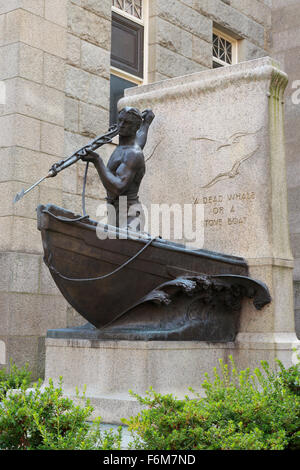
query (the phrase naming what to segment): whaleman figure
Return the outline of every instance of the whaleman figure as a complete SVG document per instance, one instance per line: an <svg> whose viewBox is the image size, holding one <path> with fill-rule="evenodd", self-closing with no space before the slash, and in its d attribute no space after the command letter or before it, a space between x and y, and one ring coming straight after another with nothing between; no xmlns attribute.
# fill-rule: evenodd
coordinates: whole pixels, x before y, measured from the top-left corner
<svg viewBox="0 0 300 470"><path fill-rule="evenodd" d="M93 151L88 151L88 154L81 159L84 161L88 161L93 163L107 192L108 214L108 224L120 227L128 227L135 230L142 230L142 209L139 200L138 194L141 182L145 174L145 161L143 152L147 139L149 128L155 116L153 112L148 109L141 113L138 109L130 107L126 107L119 112L118 118L119 144L111 156L106 167L100 155ZM120 200L121 196L126 196L127 200L127 209L125 216L119 212L121 207ZM113 207L113 212L109 209Z"/></svg>

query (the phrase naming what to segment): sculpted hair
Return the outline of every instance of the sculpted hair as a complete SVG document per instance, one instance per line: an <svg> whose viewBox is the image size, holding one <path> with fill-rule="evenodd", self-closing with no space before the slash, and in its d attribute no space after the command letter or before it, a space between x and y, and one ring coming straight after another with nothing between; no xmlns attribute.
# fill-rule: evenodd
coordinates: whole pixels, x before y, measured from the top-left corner
<svg viewBox="0 0 300 470"><path fill-rule="evenodd" d="M142 123L143 119L142 114L137 108L131 107L125 107L119 112L119 116L120 115L124 113L128 114L133 115L140 124Z"/></svg>

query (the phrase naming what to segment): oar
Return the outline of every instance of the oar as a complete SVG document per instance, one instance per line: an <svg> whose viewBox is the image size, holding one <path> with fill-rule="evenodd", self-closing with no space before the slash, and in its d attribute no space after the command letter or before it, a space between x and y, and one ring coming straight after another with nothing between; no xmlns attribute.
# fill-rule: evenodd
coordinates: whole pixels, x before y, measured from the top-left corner
<svg viewBox="0 0 300 470"><path fill-rule="evenodd" d="M13 202L15 203L22 199L24 196L37 186L43 181L48 178L52 176L53 176L50 171L46 176L42 178L31 186L31 187L26 190L22 189L15 197Z"/></svg>

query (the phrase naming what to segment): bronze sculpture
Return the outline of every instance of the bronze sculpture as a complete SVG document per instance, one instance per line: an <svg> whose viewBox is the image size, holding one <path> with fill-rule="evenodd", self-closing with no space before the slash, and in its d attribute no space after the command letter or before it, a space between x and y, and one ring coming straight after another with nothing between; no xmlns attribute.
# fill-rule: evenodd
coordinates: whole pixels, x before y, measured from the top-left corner
<svg viewBox="0 0 300 470"><path fill-rule="evenodd" d="M140 212L138 193L141 182L145 174L145 163L143 151L147 140L148 132L150 126L154 118L154 113L150 110L146 110L142 113L135 108L126 107L120 111L118 118L119 145L113 153L106 167L101 157L95 152L90 150L87 155L83 156L81 160L93 163L107 192L107 202L114 207L116 213L116 217L114 225L118 227L124 225L131 225L135 218L140 216L140 213L130 215L130 207L135 206L136 210ZM123 221L120 220L119 201L119 196L126 196L127 200L127 220Z"/></svg>
<svg viewBox="0 0 300 470"><path fill-rule="evenodd" d="M143 150L147 140L148 130L155 116L150 109L142 113L134 108L124 108L119 114L118 132L120 140L106 167L101 157L91 147L86 146L81 156L82 160L94 164L107 193L107 200L116 210L118 216L115 228L92 221L85 215L81 217L52 205L38 206L38 227L42 234L45 261L57 286L70 304L89 322L85 327L63 330L48 330L48 337L64 337L98 339L151 340L196 340L216 342L234 341L238 331L242 300L246 296L252 299L256 309L260 310L271 301L268 289L264 284L249 277L247 263L244 259L203 250L190 250L183 246L166 240L158 239L153 240L150 236L136 236L128 227L139 214L135 213L126 218L125 224L127 238L109 236L113 229L117 235L123 231L119 218L119 198L125 195L128 199L128 209L139 204L138 193L141 182L145 174L145 164ZM95 233L99 227L109 235L104 239L98 238Z"/></svg>

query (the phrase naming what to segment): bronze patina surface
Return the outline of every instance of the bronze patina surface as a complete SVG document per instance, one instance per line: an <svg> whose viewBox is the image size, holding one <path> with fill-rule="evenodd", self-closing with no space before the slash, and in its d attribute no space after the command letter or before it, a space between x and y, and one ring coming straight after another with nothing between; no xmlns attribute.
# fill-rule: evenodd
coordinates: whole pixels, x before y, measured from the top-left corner
<svg viewBox="0 0 300 470"><path fill-rule="evenodd" d="M248 264L241 258L200 250L194 251L177 244L161 239L153 240L145 238L111 239L100 240L96 234L97 223L88 219L82 220L77 216L63 209L50 205L38 207L38 227L42 235L44 251L44 259L56 284L66 299L93 327L70 330L49 331L47 336L64 336L114 339L233 341L237 332L242 299L246 296L252 298L258 310L271 301L266 285L248 278ZM141 251L139 256L126 265L125 264Z"/></svg>

